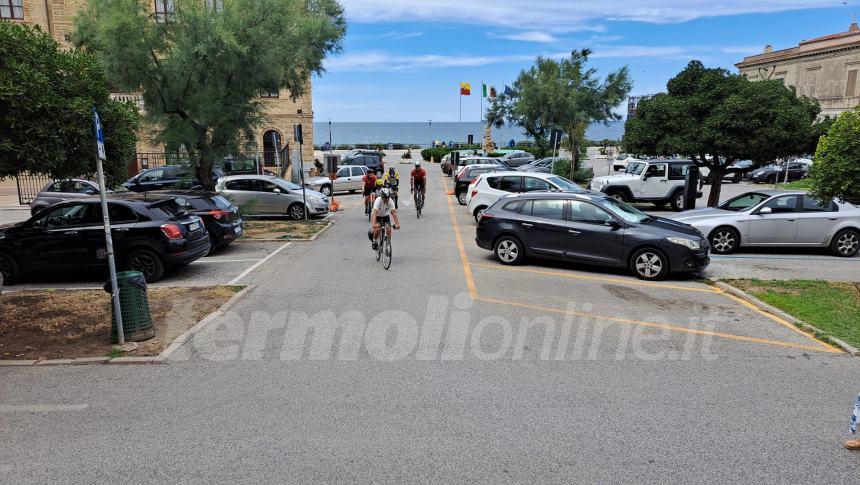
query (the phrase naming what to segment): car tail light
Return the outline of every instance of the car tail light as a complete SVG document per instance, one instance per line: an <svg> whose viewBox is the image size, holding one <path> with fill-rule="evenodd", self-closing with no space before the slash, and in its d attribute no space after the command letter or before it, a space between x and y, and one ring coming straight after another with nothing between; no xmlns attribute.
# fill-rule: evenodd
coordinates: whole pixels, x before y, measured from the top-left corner
<svg viewBox="0 0 860 485"><path fill-rule="evenodd" d="M477 189L473 189L471 193L471 197L473 197L473 198L477 195L478 191Z"/></svg>
<svg viewBox="0 0 860 485"><path fill-rule="evenodd" d="M230 211L226 210L212 210L207 213L212 216L217 220L221 220L223 218L230 217L228 216L232 213Z"/></svg>
<svg viewBox="0 0 860 485"><path fill-rule="evenodd" d="M460 171L457 176L457 179L458 181L463 179L465 175L465 171Z"/></svg>
<svg viewBox="0 0 860 485"><path fill-rule="evenodd" d="M178 224L163 224L161 227L162 232L170 239L181 239L183 236L181 229Z"/></svg>
<svg viewBox="0 0 860 485"><path fill-rule="evenodd" d="M484 212L483 214L482 212L480 219L483 220L488 220L494 218L494 215L486 212Z"/></svg>

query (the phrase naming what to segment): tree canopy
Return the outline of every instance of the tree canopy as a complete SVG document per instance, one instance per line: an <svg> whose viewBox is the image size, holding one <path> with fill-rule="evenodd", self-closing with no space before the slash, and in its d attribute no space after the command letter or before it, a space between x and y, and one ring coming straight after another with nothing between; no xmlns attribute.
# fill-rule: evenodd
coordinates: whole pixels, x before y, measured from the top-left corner
<svg viewBox="0 0 860 485"><path fill-rule="evenodd" d="M619 120L621 116L613 111L626 97L632 87L628 69L623 67L601 79L594 68L587 67L590 50L584 49L580 51L573 51L569 57L560 60L538 57L532 67L522 71L512 85L512 94L503 93L493 101L488 109L487 120L498 127L506 123L522 127L535 141L539 146L545 146L547 138L553 129L561 129L567 134L574 160L571 166L571 175L579 169L578 144L583 143L585 129L591 123Z"/></svg>
<svg viewBox="0 0 860 485"><path fill-rule="evenodd" d="M0 179L25 172L46 174L58 179L93 175L96 170L92 110L94 106L98 109L104 129L107 160L104 165L108 185L116 185L125 180L127 163L134 155L139 116L134 106L110 100L107 82L102 67L94 56L78 51L64 51L51 37L36 26L0 21L0 127Z"/></svg>
<svg viewBox="0 0 860 485"><path fill-rule="evenodd" d="M820 109L816 101L803 97L797 97L793 87L786 87L779 81L749 81L746 77L730 73L724 69L705 68L700 61L691 61L685 69L667 83L667 92L642 101L638 104L635 117L628 119L625 127L624 144L627 151L640 154L662 156L681 155L691 158L697 165L709 168L712 185L708 202L709 207L718 204L723 176L741 170L729 167L739 160L752 160L755 167L778 159L805 153L815 133L813 123Z"/></svg>
<svg viewBox="0 0 860 485"><path fill-rule="evenodd" d="M855 204L860 204L860 110L856 109L841 114L832 124L826 135L820 138L814 158L814 163L810 172L812 195L823 202L835 198Z"/></svg>
<svg viewBox="0 0 860 485"><path fill-rule="evenodd" d="M88 8L77 17L73 42L102 58L110 81L122 89L143 94L147 118L157 129L156 139L165 143L169 149L184 148L195 165L198 176L205 187L213 188L211 170L216 160L237 150L242 143L253 139L253 131L264 119L264 106L259 97L261 92L286 88L294 100L309 89L311 75L322 72L325 55L339 50L346 26L342 8L335 0L174 0L174 14L153 18L149 15L149 4L138 0L90 0Z"/></svg>

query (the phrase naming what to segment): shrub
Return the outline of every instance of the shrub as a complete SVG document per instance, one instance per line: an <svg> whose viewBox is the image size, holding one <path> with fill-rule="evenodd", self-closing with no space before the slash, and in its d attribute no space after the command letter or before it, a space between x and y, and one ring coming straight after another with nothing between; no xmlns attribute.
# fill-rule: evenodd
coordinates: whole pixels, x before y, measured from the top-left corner
<svg viewBox="0 0 860 485"><path fill-rule="evenodd" d="M586 184L594 177L594 173L593 169L589 167L590 168L582 168L574 173L571 179L572 181L582 185ZM570 176L570 165L571 161L567 159L563 159L555 162L553 169L553 174L567 178Z"/></svg>
<svg viewBox="0 0 860 485"><path fill-rule="evenodd" d="M860 109L856 109L841 114L828 130L827 134L820 138L814 158L814 163L810 171L812 194L816 199L823 201L835 198L855 204L860 204Z"/></svg>

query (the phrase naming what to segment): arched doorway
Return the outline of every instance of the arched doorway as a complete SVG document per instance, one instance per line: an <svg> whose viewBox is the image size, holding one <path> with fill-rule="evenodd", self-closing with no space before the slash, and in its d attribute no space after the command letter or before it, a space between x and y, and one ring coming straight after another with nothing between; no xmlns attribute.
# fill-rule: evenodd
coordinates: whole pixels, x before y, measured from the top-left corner
<svg viewBox="0 0 860 485"><path fill-rule="evenodd" d="M269 130L265 132L264 131L263 140L264 161L266 166L276 166L276 152L280 151L282 147L281 144L282 138L279 132L273 130Z"/></svg>

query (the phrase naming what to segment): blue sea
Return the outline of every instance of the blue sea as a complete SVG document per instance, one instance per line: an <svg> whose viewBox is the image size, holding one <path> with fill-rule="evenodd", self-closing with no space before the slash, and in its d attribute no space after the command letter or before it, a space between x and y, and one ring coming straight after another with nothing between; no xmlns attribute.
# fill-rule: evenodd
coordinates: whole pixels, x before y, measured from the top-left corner
<svg viewBox="0 0 860 485"><path fill-rule="evenodd" d="M479 122L435 122L431 123L421 122L331 122L331 140L333 145L346 145L379 143L383 144L394 143L428 146L432 140L448 142L466 142L469 134L474 136L475 143L480 143L484 133L484 125ZM586 139L599 140L605 139L620 140L624 131L624 121L609 122L609 125L595 124L587 128ZM509 140L524 141L529 139L519 127L505 127L499 129L493 128L492 133L493 140L499 145L507 145ZM322 145L329 140L329 124L325 122L314 122L314 145Z"/></svg>

